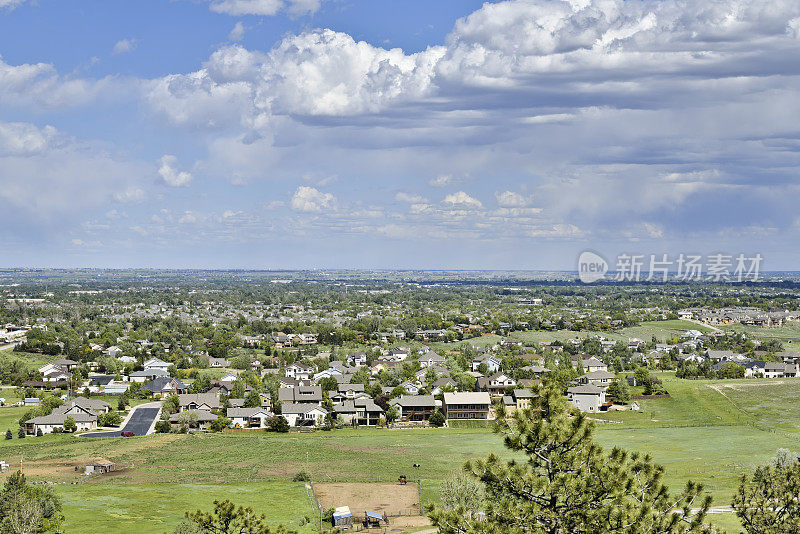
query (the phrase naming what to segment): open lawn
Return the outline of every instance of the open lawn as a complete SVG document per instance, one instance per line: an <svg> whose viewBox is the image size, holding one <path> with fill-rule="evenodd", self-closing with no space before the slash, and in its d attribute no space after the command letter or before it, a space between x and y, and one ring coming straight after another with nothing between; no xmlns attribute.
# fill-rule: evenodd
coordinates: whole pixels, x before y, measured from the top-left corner
<svg viewBox="0 0 800 534"><path fill-rule="evenodd" d="M800 324L795 322L786 324L782 326L767 327L755 326L749 326L738 324L719 326L723 331L744 332L755 338L762 340L767 340L776 339L783 342L785 350L800 350L796 348L800 343Z"/></svg>
<svg viewBox="0 0 800 534"><path fill-rule="evenodd" d="M649 341L654 337L660 342L664 342L669 339L678 339L688 330L695 330L705 333L712 331L712 328L689 321L679 320L660 321L644 322L639 325L625 328L620 330L619 333L626 338L637 338L645 341Z"/></svg>
<svg viewBox="0 0 800 534"><path fill-rule="evenodd" d="M315 482L395 482L401 473L414 480L413 463L422 464L423 503L437 499L439 483L470 458L484 456L493 451L507 456L499 437L484 429L358 430L307 433L273 434L262 432L230 432L222 434L172 435L91 440L65 435L0 441L0 459L17 463L23 456L26 473L33 479L72 483L84 477L74 469L96 458L109 458L124 470L80 484L57 484L66 504L71 532L82 532L82 521L104 528L121 518L146 521L150 531L168 530L186 510L209 504L216 498L231 497L295 528L309 509L302 485L289 482L298 471L307 470ZM672 398L640 400L641 412L615 412L594 417L614 422L598 422L597 440L606 447L617 446L649 453L666 468L666 481L675 491L690 479L704 483L718 506L728 506L740 474L772 458L778 448L800 449L800 430L795 422L800 411L793 403L800 391L800 380L683 381L663 372L661 377ZM736 525L732 514L713 515L724 526ZM0 421L13 421L18 409L2 409Z"/></svg>
<svg viewBox="0 0 800 534"><path fill-rule="evenodd" d="M531 344L547 342L559 341L563 342L575 338L588 338L597 335L602 336L607 339L614 340L627 341L627 337L611 332L576 331L566 330L558 330L556 331L515 331L510 333L509 337Z"/></svg>
<svg viewBox="0 0 800 534"><path fill-rule="evenodd" d="M107 478L100 477L88 483L77 485L59 485L55 487L63 502L66 521L65 532L80 534L95 534L99 532L149 532L154 533L171 532L184 518L184 512L200 509L205 511L213 509L213 501L229 499L238 505L249 506L258 511L269 511L269 522L275 526L281 525L304 534L316 531L311 507L307 498L304 483L280 482L245 483L234 485L180 484L122 485L116 484L113 477Z"/></svg>

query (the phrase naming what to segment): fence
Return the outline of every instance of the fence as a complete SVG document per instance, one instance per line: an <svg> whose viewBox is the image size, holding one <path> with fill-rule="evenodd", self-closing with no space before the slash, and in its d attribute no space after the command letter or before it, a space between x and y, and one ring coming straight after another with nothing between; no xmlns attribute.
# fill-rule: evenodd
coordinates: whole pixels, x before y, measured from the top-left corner
<svg viewBox="0 0 800 534"><path fill-rule="evenodd" d="M323 526L322 522L323 514L323 510L317 499L312 486L310 482L305 484L306 491L312 511L312 517L314 517L314 522L319 532L322 532Z"/></svg>

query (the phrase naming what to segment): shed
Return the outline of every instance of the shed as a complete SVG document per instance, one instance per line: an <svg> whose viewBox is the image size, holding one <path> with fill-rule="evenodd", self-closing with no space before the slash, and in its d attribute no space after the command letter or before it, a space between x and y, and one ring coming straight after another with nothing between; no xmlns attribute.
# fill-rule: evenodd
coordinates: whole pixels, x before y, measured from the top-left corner
<svg viewBox="0 0 800 534"><path fill-rule="evenodd" d="M348 526L352 526L353 522L353 517L351 512L348 506L344 506L335 508L333 516L333 527Z"/></svg>
<svg viewBox="0 0 800 534"><path fill-rule="evenodd" d="M381 522L385 520L383 515L379 513L374 511L366 510L364 523L367 528L376 527L381 527Z"/></svg>
<svg viewBox="0 0 800 534"><path fill-rule="evenodd" d="M116 470L116 466L115 463L108 461L100 461L87 464L85 470L85 475L101 474Z"/></svg>

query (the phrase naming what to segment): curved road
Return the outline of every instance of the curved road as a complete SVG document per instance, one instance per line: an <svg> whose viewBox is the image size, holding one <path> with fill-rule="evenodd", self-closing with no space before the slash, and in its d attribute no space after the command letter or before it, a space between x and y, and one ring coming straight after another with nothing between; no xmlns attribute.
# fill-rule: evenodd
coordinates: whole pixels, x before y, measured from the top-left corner
<svg viewBox="0 0 800 534"><path fill-rule="evenodd" d="M160 406L156 403L147 403L149 404L139 406L134 409L124 427L119 430L114 431L94 432L81 434L82 437L96 438L111 437L120 437L123 432L132 432L136 436L145 436L154 422L158 417Z"/></svg>

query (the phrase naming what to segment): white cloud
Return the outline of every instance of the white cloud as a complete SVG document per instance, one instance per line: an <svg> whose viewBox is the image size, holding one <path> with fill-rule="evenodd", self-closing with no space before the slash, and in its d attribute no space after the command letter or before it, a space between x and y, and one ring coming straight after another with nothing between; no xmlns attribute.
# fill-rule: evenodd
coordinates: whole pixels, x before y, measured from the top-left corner
<svg viewBox="0 0 800 534"><path fill-rule="evenodd" d="M429 181L429 185L436 187L444 187L456 183L456 181L452 175L446 174L448 175L440 175L434 178Z"/></svg>
<svg viewBox="0 0 800 534"><path fill-rule="evenodd" d="M515 192L507 190L501 193L495 193L498 205L507 208L522 208L530 205L533 200L532 196L527 197Z"/></svg>
<svg viewBox="0 0 800 534"><path fill-rule="evenodd" d="M238 21L228 35L228 41L240 41L244 36L246 29L242 22Z"/></svg>
<svg viewBox="0 0 800 534"><path fill-rule="evenodd" d="M142 189L135 187L129 187L121 191L116 192L112 197L119 202L126 203L137 203L141 202L145 199L147 195Z"/></svg>
<svg viewBox="0 0 800 534"><path fill-rule="evenodd" d="M23 4L27 0L0 0L0 9L5 9L12 10L17 7Z"/></svg>
<svg viewBox="0 0 800 534"><path fill-rule="evenodd" d="M336 200L333 194L321 192L315 188L306 186L300 186L296 191L291 201L291 208L297 211L310 212L320 212L324 210L332 208Z"/></svg>
<svg viewBox="0 0 800 534"><path fill-rule="evenodd" d="M185 187L189 185L193 178L190 172L180 171L176 168L177 161L177 157L173 155L164 155L159 160L159 165L158 173L163 181L163 183L171 187Z"/></svg>
<svg viewBox="0 0 800 534"><path fill-rule="evenodd" d="M215 12L236 16L247 15L274 16L279 12L284 10L295 16L312 14L320 9L323 0L211 0L210 9Z"/></svg>
<svg viewBox="0 0 800 534"><path fill-rule="evenodd" d="M481 208L482 204L480 201L472 197L462 190L446 196L443 201L444 203L459 207L472 208Z"/></svg>
<svg viewBox="0 0 800 534"><path fill-rule="evenodd" d="M136 48L138 44L138 40L134 39L124 39L117 42L112 49L112 54L117 55L132 52Z"/></svg>
<svg viewBox="0 0 800 534"><path fill-rule="evenodd" d="M0 122L0 156L27 156L40 153L51 147L58 137L58 133L56 129L50 126L46 126L41 129L32 124L26 123L4 123Z"/></svg>
<svg viewBox="0 0 800 534"><path fill-rule="evenodd" d="M419 204L426 203L427 199L418 194L411 194L403 192L398 192L395 196L395 200L411 204Z"/></svg>

